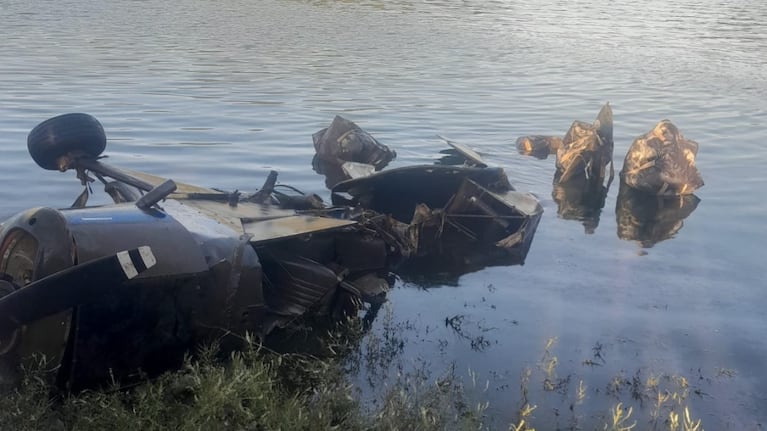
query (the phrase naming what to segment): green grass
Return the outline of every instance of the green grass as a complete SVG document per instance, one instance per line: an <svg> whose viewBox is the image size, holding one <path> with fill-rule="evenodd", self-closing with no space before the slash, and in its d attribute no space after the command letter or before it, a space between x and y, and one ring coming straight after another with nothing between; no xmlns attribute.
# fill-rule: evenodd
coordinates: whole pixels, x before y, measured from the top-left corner
<svg viewBox="0 0 767 431"><path fill-rule="evenodd" d="M58 394L47 384L46 367L41 363L24 371L22 384L0 398L0 430L126 430L474 430L489 429L488 402L480 399L485 393L476 390L476 375L470 372L468 384L451 369L435 378L428 372L397 373L375 403L357 402L358 392L348 381L348 360L387 363L401 341L391 333L376 341L374 333L366 335L370 349L363 358L355 357L351 346L364 333L353 329L340 337L337 332L322 338L314 354L276 353L253 343L250 348L222 358L215 345L204 349L187 359L183 368L128 388L114 386L105 390L84 392L76 395ZM611 384L614 392L624 391L640 403L635 407L621 401L587 400L592 392L583 380L564 379L557 376L557 359L554 353L555 339L547 340L539 365L520 372L520 400L515 422L500 428L517 431L535 430L536 422L545 421L544 413L530 397L529 385L541 383L545 391L569 398L573 420L568 429L597 429L627 431L647 428L674 431L702 431L701 422L693 418L686 402L689 391L685 377L651 376L644 379L617 376ZM596 428L578 413L582 402L604 403L601 426Z"/></svg>
<svg viewBox="0 0 767 431"><path fill-rule="evenodd" d="M108 390L88 391L75 395L53 395L42 366L25 371L20 387L0 398L0 429L25 430L248 430L414 430L477 429L481 426L478 415L474 415L461 400L462 392L455 378L448 378L429 383L424 380L415 381L404 379L385 394L381 407L374 411L368 411L355 400L353 388L348 384L338 360L293 354L276 354L254 345L250 349L219 359L215 348L207 348L185 363L183 368L127 389L116 386Z"/></svg>

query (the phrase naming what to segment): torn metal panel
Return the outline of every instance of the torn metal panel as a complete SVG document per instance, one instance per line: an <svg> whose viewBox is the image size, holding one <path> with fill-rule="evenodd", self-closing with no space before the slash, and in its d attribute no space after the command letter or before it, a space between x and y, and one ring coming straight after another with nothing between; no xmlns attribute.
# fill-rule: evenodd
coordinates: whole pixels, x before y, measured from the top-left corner
<svg viewBox="0 0 767 431"><path fill-rule="evenodd" d="M352 162L347 162L342 165L342 169L347 178L345 179L355 179L363 177L369 176L375 173L375 167L371 164Z"/></svg>
<svg viewBox="0 0 767 431"><path fill-rule="evenodd" d="M454 194L465 178L470 179L493 191L503 192L513 190L503 169L432 165L426 166L421 165L398 168L382 171L370 176L344 181L336 185L332 190L332 200L335 205L352 205L370 209L380 213L392 215L395 219L409 224L417 204L424 204L431 208L443 208Z"/></svg>
<svg viewBox="0 0 767 431"><path fill-rule="evenodd" d="M315 133L312 137L317 156L325 161L339 165L346 161L365 163L375 166L376 170L380 170L396 157L396 153L381 143L354 123L340 116L336 116L330 126Z"/></svg>
<svg viewBox="0 0 767 431"><path fill-rule="evenodd" d="M419 237L419 251L423 252L432 247L426 242L432 239L462 239L468 244L473 243L506 248L510 248L527 243L525 235L533 236L534 231L524 232L532 218L539 219L543 211L535 198L528 194L511 191L501 194L492 192L467 178L443 210L431 211L431 217L440 219L437 230L433 230L434 221L423 215L423 207L420 208L419 222L412 225L422 227ZM430 238L424 234L423 227L430 227L429 231L436 238Z"/></svg>
<svg viewBox="0 0 767 431"><path fill-rule="evenodd" d="M280 248L261 248L259 252L264 271L264 294L267 304L272 312L276 314L292 316L299 316L313 309L328 305L328 301L333 294L341 279L339 275L327 266L302 256L296 256L278 252Z"/></svg>

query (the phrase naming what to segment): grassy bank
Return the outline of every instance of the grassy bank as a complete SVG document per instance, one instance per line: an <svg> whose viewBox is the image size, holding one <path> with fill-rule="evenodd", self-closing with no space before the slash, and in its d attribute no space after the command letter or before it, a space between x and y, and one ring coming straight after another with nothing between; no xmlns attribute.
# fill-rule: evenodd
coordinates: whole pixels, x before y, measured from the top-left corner
<svg viewBox="0 0 767 431"><path fill-rule="evenodd" d="M359 393L348 381L346 363L354 343L348 337L335 334L326 338L321 354L275 353L256 344L245 350L222 357L216 347L208 347L187 360L183 368L128 388L115 386L106 390L89 391L75 395L57 394L48 386L43 366L26 370L21 386L0 398L0 429L5 430L253 430L477 430L485 429L544 430L549 422L530 395L532 385L542 385L543 390L568 399L570 419L565 429L600 429L618 431L645 429L680 431L702 431L702 424L692 417L686 403L690 390L684 377L652 376L640 380L631 376L616 376L607 392L624 393L639 409L614 397L592 401L602 413L595 417L583 413L581 409L588 396L587 383L581 380L557 377L557 358L554 353L555 339L547 341L539 363L520 372L519 397L514 423L499 425L488 416L489 402L470 376L468 386L452 369L438 376L423 374L398 374L373 404L357 402ZM387 340L374 343L382 360L388 361Z"/></svg>

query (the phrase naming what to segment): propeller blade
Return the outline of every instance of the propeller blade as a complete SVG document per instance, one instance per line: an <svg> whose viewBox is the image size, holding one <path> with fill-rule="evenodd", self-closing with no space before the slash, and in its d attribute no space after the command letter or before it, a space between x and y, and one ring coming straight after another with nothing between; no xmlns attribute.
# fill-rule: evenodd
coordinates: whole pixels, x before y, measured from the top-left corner
<svg viewBox="0 0 767 431"><path fill-rule="evenodd" d="M71 267L31 283L0 299L0 329L13 329L80 304L92 301L102 292L108 291L111 286L118 285L135 277L156 264L156 260L149 246L143 246L138 248L120 252L116 254Z"/></svg>

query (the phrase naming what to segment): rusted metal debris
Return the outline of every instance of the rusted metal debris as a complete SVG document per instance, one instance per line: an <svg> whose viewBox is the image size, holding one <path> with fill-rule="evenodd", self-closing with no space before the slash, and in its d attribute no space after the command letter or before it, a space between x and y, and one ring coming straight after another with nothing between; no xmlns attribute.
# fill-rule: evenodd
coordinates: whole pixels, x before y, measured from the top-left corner
<svg viewBox="0 0 767 431"><path fill-rule="evenodd" d="M545 159L550 154L556 154L556 166L555 183L565 183L577 178L585 178L591 182L602 181L607 177L606 168L610 164L609 181L613 179L614 171L612 162L614 145L613 138L613 125L612 110L608 102L601 109L593 123L587 123L580 121L574 121L562 139L556 136L534 135L524 136L517 139L516 144L518 150L521 154L532 155L538 158Z"/></svg>
<svg viewBox="0 0 767 431"><path fill-rule="evenodd" d="M618 237L625 239L635 239L644 244L650 244L672 236L681 226L681 219L687 217L697 205L698 198L664 202L654 196L685 196L691 194L704 184L694 163L699 144L684 137L670 121L662 120L649 132L634 141L627 152L620 176L621 182L615 214L619 222ZM586 233L593 233L597 227L613 177L613 124L611 107L606 103L592 124L575 121L562 139L554 136L534 135L520 137L516 143L519 153L544 159L550 154L557 153L556 168L551 195L558 206L558 214L562 219L582 220ZM665 223L676 217L680 224ZM608 162L610 166L609 177L606 172Z"/></svg>
<svg viewBox="0 0 767 431"><path fill-rule="evenodd" d="M698 149L698 143L685 138L669 120L662 120L650 131L646 134L637 138L632 144L627 153L621 173L622 180L629 186L641 191L657 195L670 196L690 194L704 185L701 175L695 165L695 159Z"/></svg>
<svg viewBox="0 0 767 431"><path fill-rule="evenodd" d="M562 145L562 138L557 136L537 135L530 135L518 138L516 142L516 146L519 153L525 155L530 155L540 159L545 159L552 154L556 155L558 150Z"/></svg>

